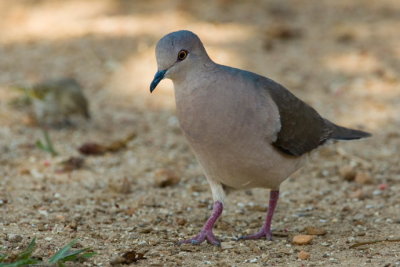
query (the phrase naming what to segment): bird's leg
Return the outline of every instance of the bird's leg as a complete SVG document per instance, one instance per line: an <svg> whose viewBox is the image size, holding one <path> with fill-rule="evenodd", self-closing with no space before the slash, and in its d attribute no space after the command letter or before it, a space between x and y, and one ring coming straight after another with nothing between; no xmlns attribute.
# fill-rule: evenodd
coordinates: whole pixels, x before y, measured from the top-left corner
<svg viewBox="0 0 400 267"><path fill-rule="evenodd" d="M220 245L220 241L215 237L212 230L215 223L222 213L223 209L223 205L221 201L215 201L213 206L213 210L211 215L204 225L202 229L199 234L192 238L187 240L180 241L179 244L189 243L192 244L199 244L206 240L210 243L214 245Z"/></svg>
<svg viewBox="0 0 400 267"><path fill-rule="evenodd" d="M275 209L279 198L279 190L271 190L270 194L269 205L267 213L265 222L260 231L254 234L246 236L244 236L238 239L243 239L247 240L252 239L258 239L265 238L268 240L272 240L271 224L274 212Z"/></svg>

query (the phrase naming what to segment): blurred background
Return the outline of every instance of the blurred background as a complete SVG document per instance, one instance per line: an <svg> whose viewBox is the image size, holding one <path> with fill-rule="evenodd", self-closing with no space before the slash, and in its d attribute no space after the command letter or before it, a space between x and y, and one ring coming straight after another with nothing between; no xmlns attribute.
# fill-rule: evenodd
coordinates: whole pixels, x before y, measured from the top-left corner
<svg viewBox="0 0 400 267"><path fill-rule="evenodd" d="M206 265L204 256L213 264L234 264L256 259L253 263L278 264L296 264L298 249L289 247L291 234L300 232L308 224L318 223L330 233L305 249L311 253L310 263L340 263L348 266L364 263L378 264L395 263L398 258L399 244L382 248L380 256L369 248L363 252L369 255L368 260L342 247L358 238L388 238L400 224L399 180L400 118L400 2L396 0L323 0L257 1L223 0L211 1L177 0L171 1L85 0L0 0L0 229L0 245L11 251L33 236L43 241L37 253L45 257L75 236L99 253L89 264L107 265L114 256L131 249L145 254L148 259L137 261L144 266L151 264L183 264L197 266ZM315 154L308 165L283 185L284 194L275 221L277 230L289 229L289 236L272 243L254 242L245 247L233 244L239 252L227 249L218 256L211 247L181 249L173 246L174 241L195 233L208 213L211 195L198 165L181 135L174 111L175 106L172 82L164 80L153 94L149 94L149 85L157 68L154 52L155 43L165 34L180 29L190 30L199 35L212 59L219 63L252 71L276 80L315 108L325 117L339 124L372 132L374 137L364 141L348 143L344 142L325 147ZM43 127L37 117L35 100L23 99L27 96L15 87L33 88L36 84L72 77L80 86L90 113L91 120L76 119L67 127ZM253 190L246 192L234 192L228 199L229 206L216 231L224 241L230 243L231 236L259 228L266 203L266 191ZM9 233L20 235L23 239L13 244ZM45 132L57 154L50 154ZM59 95L53 104L57 107L64 103ZM93 157L86 154L102 154Z"/></svg>

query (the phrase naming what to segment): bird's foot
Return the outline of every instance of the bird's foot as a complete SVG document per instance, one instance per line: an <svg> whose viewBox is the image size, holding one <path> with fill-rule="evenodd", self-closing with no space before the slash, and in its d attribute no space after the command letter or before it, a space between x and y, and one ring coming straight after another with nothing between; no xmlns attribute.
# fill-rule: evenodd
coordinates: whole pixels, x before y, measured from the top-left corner
<svg viewBox="0 0 400 267"><path fill-rule="evenodd" d="M222 202L218 201L216 201L213 206L213 210L212 214L206 222L203 227L199 234L193 238L186 240L181 241L177 244L193 244L195 245L200 244L206 240L208 243L219 246L220 245L220 241L215 237L212 230L215 223L221 214L223 210L223 206Z"/></svg>
<svg viewBox="0 0 400 267"><path fill-rule="evenodd" d="M215 236L212 231L213 230L205 230L207 231L202 230L198 235L190 239L186 240L179 241L178 244L191 244L196 245L200 244L205 241L213 245L220 246L221 243L220 242Z"/></svg>
<svg viewBox="0 0 400 267"><path fill-rule="evenodd" d="M272 232L265 229L261 229L260 231L254 234L249 235L240 237L238 240L250 240L263 239L272 240Z"/></svg>

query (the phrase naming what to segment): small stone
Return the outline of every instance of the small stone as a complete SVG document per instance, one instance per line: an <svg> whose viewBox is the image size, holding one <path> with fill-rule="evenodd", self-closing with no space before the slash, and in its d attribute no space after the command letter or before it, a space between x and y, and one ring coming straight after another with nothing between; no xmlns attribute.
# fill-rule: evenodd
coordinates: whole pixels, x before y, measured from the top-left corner
<svg viewBox="0 0 400 267"><path fill-rule="evenodd" d="M47 231L48 229L48 225L47 225L43 223L38 223L37 225L37 229L40 231Z"/></svg>
<svg viewBox="0 0 400 267"><path fill-rule="evenodd" d="M368 174L364 172L357 172L357 173L354 180L355 180L356 183L361 184L372 184L373 182L373 181L372 177Z"/></svg>
<svg viewBox="0 0 400 267"><path fill-rule="evenodd" d="M55 218L57 221L65 221L65 216L58 214L60 215L56 215Z"/></svg>
<svg viewBox="0 0 400 267"><path fill-rule="evenodd" d="M263 206L259 205L252 205L248 207L249 212L250 211L259 212L266 212L267 208Z"/></svg>
<svg viewBox="0 0 400 267"><path fill-rule="evenodd" d="M71 230L77 231L78 227L78 225L76 221L72 221L68 226Z"/></svg>
<svg viewBox="0 0 400 267"><path fill-rule="evenodd" d="M22 241L23 239L21 235L15 234L8 234L7 236L7 240L13 243L18 243Z"/></svg>
<svg viewBox="0 0 400 267"><path fill-rule="evenodd" d="M44 216L48 216L48 214L47 210L38 210L39 214L40 214Z"/></svg>
<svg viewBox="0 0 400 267"><path fill-rule="evenodd" d="M144 234L151 233L153 229L150 227L146 227L139 230L140 233L146 233Z"/></svg>
<svg viewBox="0 0 400 267"><path fill-rule="evenodd" d="M324 229L311 226L305 228L305 232L309 235L321 235L321 236L326 234L328 232Z"/></svg>
<svg viewBox="0 0 400 267"><path fill-rule="evenodd" d="M235 247L235 243L233 242L222 242L221 244L221 248L224 249L230 249Z"/></svg>
<svg viewBox="0 0 400 267"><path fill-rule="evenodd" d="M175 185L176 184L180 181L180 179L173 171L166 169L159 169L155 174L155 185L162 188Z"/></svg>
<svg viewBox="0 0 400 267"><path fill-rule="evenodd" d="M125 260L122 256L115 256L111 258L110 263L111 266L116 265L122 264Z"/></svg>
<svg viewBox="0 0 400 267"><path fill-rule="evenodd" d="M186 224L187 222L187 220L183 218L178 218L177 217L176 222L179 226L182 226Z"/></svg>
<svg viewBox="0 0 400 267"><path fill-rule="evenodd" d="M310 253L307 252L302 250L302 252L301 250L298 254L298 258L302 260L308 260L310 257Z"/></svg>
<svg viewBox="0 0 400 267"><path fill-rule="evenodd" d="M249 260L249 263L255 263L259 260L256 258L252 258L254 259Z"/></svg>
<svg viewBox="0 0 400 267"><path fill-rule="evenodd" d="M192 185L190 188L191 191L194 192L204 192L208 190L208 187L206 185L202 185L194 184L196 185Z"/></svg>
<svg viewBox="0 0 400 267"><path fill-rule="evenodd" d="M131 207L125 210L124 211L125 214L129 216L133 216L131 215L135 214L136 210L136 208Z"/></svg>
<svg viewBox="0 0 400 267"><path fill-rule="evenodd" d="M347 181L353 181L355 179L356 175L356 173L353 167L349 165L345 165L347 166L344 166L339 169L339 173L341 176L341 177Z"/></svg>
<svg viewBox="0 0 400 267"><path fill-rule="evenodd" d="M30 170L26 168L22 168L21 170L20 168L20 174L23 175L29 175L30 174Z"/></svg>
<svg viewBox="0 0 400 267"><path fill-rule="evenodd" d="M297 235L293 237L292 243L298 245L303 245L310 244L314 237L313 235Z"/></svg>
<svg viewBox="0 0 400 267"><path fill-rule="evenodd" d="M366 196L365 192L361 189L357 189L357 190L351 193L350 196L352 198L360 199L361 200L366 198Z"/></svg>
<svg viewBox="0 0 400 267"><path fill-rule="evenodd" d="M374 190L372 193L372 195L377 196L377 195L381 195L382 193L382 191L378 190Z"/></svg>

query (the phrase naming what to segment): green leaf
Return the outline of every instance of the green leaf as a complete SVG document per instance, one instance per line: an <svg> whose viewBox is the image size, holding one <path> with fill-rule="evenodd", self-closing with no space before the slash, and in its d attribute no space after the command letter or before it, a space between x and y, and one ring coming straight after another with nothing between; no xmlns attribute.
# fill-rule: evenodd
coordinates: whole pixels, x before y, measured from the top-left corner
<svg viewBox="0 0 400 267"><path fill-rule="evenodd" d="M70 250L66 253L65 254L63 258L59 260L64 262L69 261L73 261L79 258L79 254L80 254L88 249L82 249L78 250L74 250L76 251Z"/></svg>
<svg viewBox="0 0 400 267"><path fill-rule="evenodd" d="M77 250L71 250L72 246L78 241L75 239L66 245L61 249L53 256L49 259L48 263L56 264L60 267L64 266L64 262L71 261L75 261L81 259L87 259L94 256L97 253L90 251L89 252L90 248L85 248Z"/></svg>
<svg viewBox="0 0 400 267"><path fill-rule="evenodd" d="M41 149L42 150L46 151L47 149L44 145L40 140L37 140L35 144L37 148Z"/></svg>
<svg viewBox="0 0 400 267"><path fill-rule="evenodd" d="M77 241L77 239L73 240L62 248L54 255L49 259L49 263L56 263L64 258L69 256L70 255L69 252L72 247Z"/></svg>
<svg viewBox="0 0 400 267"><path fill-rule="evenodd" d="M31 258L27 258L29 259L22 259L12 263L0 263L0 267L21 267L26 266L30 264L36 264L40 262L39 260Z"/></svg>
<svg viewBox="0 0 400 267"><path fill-rule="evenodd" d="M92 257L98 253L94 252L90 251L91 252L82 253L84 254L80 255L81 258L88 259Z"/></svg>
<svg viewBox="0 0 400 267"><path fill-rule="evenodd" d="M49 153L53 156L59 155L58 154L55 150L53 146L52 142L48 133L47 130L43 129L42 128L42 132L44 137L44 144L41 140L37 140L35 144L37 148L38 148L44 151Z"/></svg>
<svg viewBox="0 0 400 267"><path fill-rule="evenodd" d="M46 144L46 146L48 150L48 152L49 152L54 156L56 156L58 154L55 150L54 148L51 140L47 130L43 129L44 136Z"/></svg>
<svg viewBox="0 0 400 267"><path fill-rule="evenodd" d="M26 249L19 254L18 253L17 260L20 260L29 259L36 248L36 238L33 238L32 240Z"/></svg>

